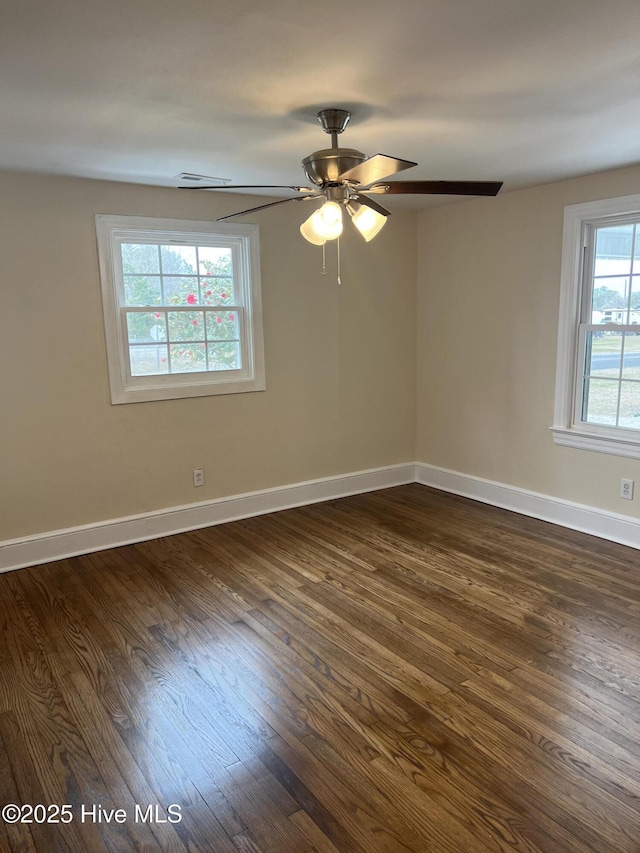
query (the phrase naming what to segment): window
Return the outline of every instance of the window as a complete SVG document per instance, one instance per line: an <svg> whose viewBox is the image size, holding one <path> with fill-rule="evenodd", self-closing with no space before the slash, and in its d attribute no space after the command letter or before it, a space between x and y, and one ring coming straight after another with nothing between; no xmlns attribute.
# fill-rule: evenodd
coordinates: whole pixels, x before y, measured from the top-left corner
<svg viewBox="0 0 640 853"><path fill-rule="evenodd" d="M568 206L565 213L555 415L553 433L555 443L625 456L640 458L640 195Z"/></svg>
<svg viewBox="0 0 640 853"><path fill-rule="evenodd" d="M259 276L258 226L232 225L204 222L97 215L96 220L108 362L112 404L264 390L264 377Z"/></svg>

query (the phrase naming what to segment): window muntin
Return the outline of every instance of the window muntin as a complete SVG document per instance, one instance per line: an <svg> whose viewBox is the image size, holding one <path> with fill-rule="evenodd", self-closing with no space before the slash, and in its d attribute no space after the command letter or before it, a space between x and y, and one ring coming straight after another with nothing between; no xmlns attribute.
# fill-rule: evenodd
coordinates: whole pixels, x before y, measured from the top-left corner
<svg viewBox="0 0 640 853"><path fill-rule="evenodd" d="M97 227L111 388L113 403L264 389L258 257L256 227L140 218L97 216Z"/></svg>

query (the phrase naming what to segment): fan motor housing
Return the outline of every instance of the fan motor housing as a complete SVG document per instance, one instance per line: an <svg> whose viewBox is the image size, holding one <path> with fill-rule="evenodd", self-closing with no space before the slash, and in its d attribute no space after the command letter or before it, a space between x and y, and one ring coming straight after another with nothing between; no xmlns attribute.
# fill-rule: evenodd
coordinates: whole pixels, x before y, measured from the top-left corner
<svg viewBox="0 0 640 853"><path fill-rule="evenodd" d="M341 148L331 148L316 151L303 159L302 164L303 169L308 179L319 186L329 182L336 182L341 174L363 162L366 158L365 154L355 149Z"/></svg>

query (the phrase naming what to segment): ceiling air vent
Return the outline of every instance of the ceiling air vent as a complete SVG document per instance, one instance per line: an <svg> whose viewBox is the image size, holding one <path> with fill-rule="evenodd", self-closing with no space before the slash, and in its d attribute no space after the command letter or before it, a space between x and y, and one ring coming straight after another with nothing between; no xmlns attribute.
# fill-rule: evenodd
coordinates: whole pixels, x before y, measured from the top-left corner
<svg viewBox="0 0 640 853"><path fill-rule="evenodd" d="M184 172L176 176L177 180L183 181L187 181L194 184L203 183L218 185L222 187L231 182L231 178L224 178Z"/></svg>

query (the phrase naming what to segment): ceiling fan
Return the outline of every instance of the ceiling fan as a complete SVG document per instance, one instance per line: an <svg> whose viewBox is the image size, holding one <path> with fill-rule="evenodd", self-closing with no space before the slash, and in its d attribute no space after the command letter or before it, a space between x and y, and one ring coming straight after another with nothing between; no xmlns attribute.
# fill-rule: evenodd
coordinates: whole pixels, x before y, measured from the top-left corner
<svg viewBox="0 0 640 853"><path fill-rule="evenodd" d="M417 165L417 163L381 154L368 157L358 150L338 147L338 135L344 131L351 117L351 112L342 109L332 108L319 111L317 117L324 131L331 136L331 148L316 151L303 159L302 167L312 186L232 185L203 185L180 188L209 190L222 189L289 189L300 194L220 217L219 221L248 214L292 201L324 199L324 203L300 227L301 235L310 242L319 245L339 237L343 229L343 207L347 210L354 224L366 241L371 240L382 228L391 212L370 196L389 194L431 194L496 196L503 182L487 181L388 181L389 177Z"/></svg>

